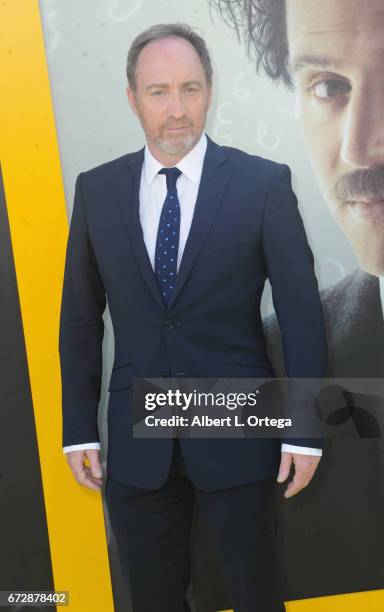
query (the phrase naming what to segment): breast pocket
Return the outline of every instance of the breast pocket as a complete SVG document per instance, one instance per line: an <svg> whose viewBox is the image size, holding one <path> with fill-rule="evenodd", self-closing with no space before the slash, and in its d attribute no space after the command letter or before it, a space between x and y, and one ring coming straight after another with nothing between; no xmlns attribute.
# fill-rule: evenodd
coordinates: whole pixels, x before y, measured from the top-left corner
<svg viewBox="0 0 384 612"><path fill-rule="evenodd" d="M205 246L205 252L210 252L223 251L233 249L243 249L247 247L251 247L254 242L254 238L242 238L225 240L225 239L220 241L216 240L208 241Z"/></svg>
<svg viewBox="0 0 384 612"><path fill-rule="evenodd" d="M132 363L127 363L127 364L116 366L112 371L109 383L108 391L115 391L128 388L132 386L133 379L134 375L134 370L133 372L134 364Z"/></svg>

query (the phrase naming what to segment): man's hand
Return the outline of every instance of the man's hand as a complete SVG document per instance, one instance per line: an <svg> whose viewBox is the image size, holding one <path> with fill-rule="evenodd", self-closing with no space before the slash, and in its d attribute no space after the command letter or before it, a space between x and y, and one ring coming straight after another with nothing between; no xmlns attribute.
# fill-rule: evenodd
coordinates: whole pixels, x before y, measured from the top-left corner
<svg viewBox="0 0 384 612"><path fill-rule="evenodd" d="M94 490L101 490L102 482L102 471L99 456L100 451L96 449L84 449L82 450L76 450L66 453L68 463L76 481L80 484ZM85 464L89 462L89 467Z"/></svg>
<svg viewBox="0 0 384 612"><path fill-rule="evenodd" d="M294 465L294 478L289 483L283 495L287 498L291 497L307 486L311 480L318 466L321 456L307 455L296 453L282 452L279 473L277 478L277 482L282 483L288 478L292 462Z"/></svg>

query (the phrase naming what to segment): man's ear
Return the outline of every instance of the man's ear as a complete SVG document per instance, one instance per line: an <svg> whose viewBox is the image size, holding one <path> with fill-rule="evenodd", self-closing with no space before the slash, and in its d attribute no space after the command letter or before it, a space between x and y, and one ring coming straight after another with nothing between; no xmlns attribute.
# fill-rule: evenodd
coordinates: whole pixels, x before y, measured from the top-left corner
<svg viewBox="0 0 384 612"><path fill-rule="evenodd" d="M137 116L138 114L136 105L135 94L134 90L128 85L126 89L126 92L129 104L134 114Z"/></svg>

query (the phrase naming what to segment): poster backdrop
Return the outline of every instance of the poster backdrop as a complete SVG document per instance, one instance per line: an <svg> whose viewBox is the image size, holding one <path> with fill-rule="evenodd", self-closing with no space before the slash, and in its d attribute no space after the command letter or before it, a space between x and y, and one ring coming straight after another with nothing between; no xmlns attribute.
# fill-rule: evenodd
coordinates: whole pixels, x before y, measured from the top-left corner
<svg viewBox="0 0 384 612"><path fill-rule="evenodd" d="M0 379L9 410L1 417L15 437L5 436L3 447L8 470L3 495L3 525L11 525L6 542L14 556L2 558L2 588L73 589L72 610L129 610L129 596L122 583L115 547L105 508L105 536L101 509L92 493L79 494L66 472L61 495L52 469L66 470L60 451L58 366L54 330L45 340L51 352L37 359L37 305L44 295L51 330L56 329L66 220L71 215L75 181L78 173L143 146L143 133L126 100L125 60L132 39L152 24L183 21L197 28L207 41L214 66L214 95L206 132L217 142L290 165L293 183L316 262L330 342L330 377L384 377L384 326L379 277L384 274L384 216L379 204L373 216L366 206L384 200L384 77L382 72L384 21L383 0L332 0L293 0L255 1L250 31L247 27L248 1L224 2L161 0L66 0L31 0L7 12L12 17L7 54L17 56L17 41L29 41L24 51L25 85L22 81L21 58L6 75L8 85L14 78L13 93L18 112L8 114L16 128L7 132L3 171L5 188L0 201L2 286L8 290L0 302L6 352L1 362ZM329 441L312 487L280 506L285 593L289 611L371 610L377 612L384 608L384 445L380 439ZM227 595L213 552L204 546L205 533L196 515L193 542L194 583L190 594L198 612L211 612L227 607ZM279 375L284 375L280 338L268 287L263 297L263 316L273 363ZM113 330L106 310L103 381L108 381L113 359ZM104 462L107 448L106 411L108 392L103 383L99 422ZM48 281L41 282L40 293L25 290L38 269L55 281L53 293L47 292ZM26 190L13 187L25 183L29 164L31 186L46 184L43 190L29 190L33 206L25 207ZM296 87L287 87L286 59L295 56L297 75ZM42 371L52 365L52 393L49 398L42 393ZM23 458L15 467L12 453L22 430ZM256 71L257 50L262 51L261 62L277 79ZM45 141L36 142L51 121L56 128ZM27 235L19 222L22 216L34 229L34 236ZM49 403L55 435L48 440ZM101 591L95 601L84 597L93 587ZM368 408L378 398L362 398L360 408ZM56 239L47 240L47 214ZM31 126L29 149L25 145L27 124ZM42 254L34 219L41 229ZM76 568L86 567L82 582ZM14 509L23 509L16 523ZM27 504L33 497L33 517ZM349 201L360 202L353 211ZM240 27L240 42L233 27ZM17 527L25 525L24 538ZM39 145L46 155L39 159Z"/></svg>

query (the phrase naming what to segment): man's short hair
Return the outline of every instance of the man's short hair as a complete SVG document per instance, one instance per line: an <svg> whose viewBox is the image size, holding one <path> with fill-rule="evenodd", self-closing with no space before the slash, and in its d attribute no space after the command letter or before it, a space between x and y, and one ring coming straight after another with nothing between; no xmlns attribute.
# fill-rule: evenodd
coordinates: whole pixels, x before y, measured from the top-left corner
<svg viewBox="0 0 384 612"><path fill-rule="evenodd" d="M178 37L186 40L194 47L202 63L208 84L211 85L213 72L210 56L204 39L191 27L186 24L180 23L172 23L170 24L158 24L151 27L139 34L132 43L128 53L127 64L126 71L129 85L132 89L136 89L136 67L139 55L143 48L148 44L157 40L174 37Z"/></svg>
<svg viewBox="0 0 384 612"><path fill-rule="evenodd" d="M242 37L246 45L248 56L255 61L257 70L263 69L268 76L274 80L281 81L290 88L293 84L289 68L289 54L287 34L286 11L285 0L209 0L210 4L218 9L226 24L235 29L239 39Z"/></svg>

